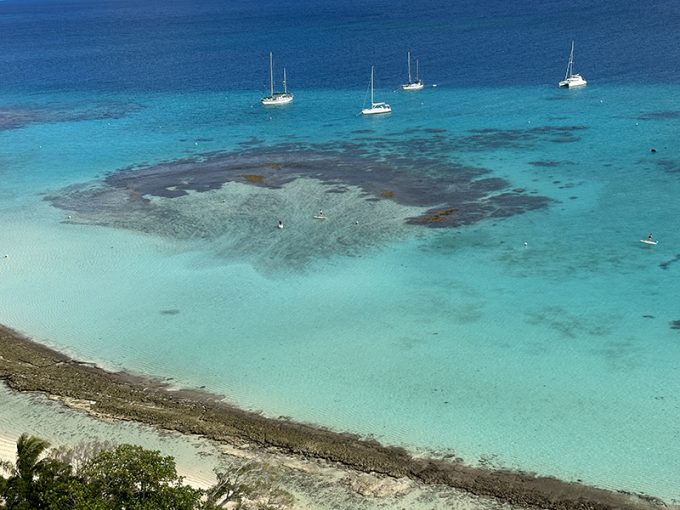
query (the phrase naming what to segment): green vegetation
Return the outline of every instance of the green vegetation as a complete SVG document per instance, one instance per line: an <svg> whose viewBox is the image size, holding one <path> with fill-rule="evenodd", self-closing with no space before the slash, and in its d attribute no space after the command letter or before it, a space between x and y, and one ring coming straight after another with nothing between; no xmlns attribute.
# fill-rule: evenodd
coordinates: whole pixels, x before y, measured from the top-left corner
<svg viewBox="0 0 680 510"><path fill-rule="evenodd" d="M24 434L17 440L17 458L15 464L4 463L0 466L6 476L0 475L0 508L10 510L46 509L51 510L141 510L145 509L164 510L216 510L229 504L229 508L262 510L289 507L294 500L290 494L276 487L276 479L271 468L250 462L234 469L217 473L217 484L206 491L193 488L183 483L183 478L177 475L174 458L137 446L126 444L113 447L106 445L87 445L76 450L60 449L50 450L48 441Z"/></svg>

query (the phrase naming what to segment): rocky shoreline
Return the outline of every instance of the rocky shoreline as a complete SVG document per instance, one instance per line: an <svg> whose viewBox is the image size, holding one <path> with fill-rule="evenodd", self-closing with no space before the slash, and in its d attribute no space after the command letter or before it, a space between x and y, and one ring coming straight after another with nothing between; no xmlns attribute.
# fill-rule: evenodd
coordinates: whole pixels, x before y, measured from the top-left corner
<svg viewBox="0 0 680 510"><path fill-rule="evenodd" d="M494 498L501 502L523 507L560 510L577 509L605 510L610 509L632 510L667 507L664 503L654 498L621 492L613 492L572 482L520 472L472 467L455 461L414 457L404 449L382 445L376 441L286 420L270 418L229 405L218 396L195 390L172 390L159 381L122 372L108 372L90 363L80 362L25 337L8 328L0 326L0 377L13 390L24 392L40 392L60 399L68 405L97 416L134 421L183 433L200 435L219 442L256 449L273 449L293 457L321 459L358 471L381 474L396 478L407 478L425 484L442 484L474 495Z"/></svg>

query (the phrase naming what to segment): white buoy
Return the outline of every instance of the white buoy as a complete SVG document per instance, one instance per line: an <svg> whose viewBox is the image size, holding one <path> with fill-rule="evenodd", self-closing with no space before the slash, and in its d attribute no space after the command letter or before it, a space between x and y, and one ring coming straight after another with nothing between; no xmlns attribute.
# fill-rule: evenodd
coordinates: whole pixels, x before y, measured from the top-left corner
<svg viewBox="0 0 680 510"><path fill-rule="evenodd" d="M279 221L277 227L277 228L282 229L283 229L283 225L282 221Z"/></svg>

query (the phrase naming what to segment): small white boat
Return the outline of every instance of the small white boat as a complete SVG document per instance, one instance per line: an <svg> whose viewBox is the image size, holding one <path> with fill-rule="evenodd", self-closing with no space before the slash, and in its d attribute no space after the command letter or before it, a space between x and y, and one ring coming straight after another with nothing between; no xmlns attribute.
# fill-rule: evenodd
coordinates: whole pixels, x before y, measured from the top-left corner
<svg viewBox="0 0 680 510"><path fill-rule="evenodd" d="M572 41L571 49L568 62L564 80L559 82L559 87L566 88L573 88L585 86L588 82L579 74L573 74L574 41Z"/></svg>
<svg viewBox="0 0 680 510"><path fill-rule="evenodd" d="M408 82L401 85L402 90L409 91L416 91L424 89L424 83L419 78L419 66L418 59L416 59L416 80L412 82L411 69L411 54L409 50L407 57L408 65Z"/></svg>
<svg viewBox="0 0 680 510"><path fill-rule="evenodd" d="M270 95L262 98L261 103L268 106L284 105L292 102L294 98L293 94L288 92L287 90L286 69L283 70L283 82L284 92L274 92L273 67L273 56L271 51L270 53Z"/></svg>
<svg viewBox="0 0 680 510"><path fill-rule="evenodd" d="M374 66L372 66L371 71L371 80L370 84L371 96L371 107L362 109L361 113L365 115L386 114L391 112L391 108L389 104L382 102L375 103L374 98Z"/></svg>
<svg viewBox="0 0 680 510"><path fill-rule="evenodd" d="M651 245L657 245L659 241L655 241L651 239L641 239L640 242L644 244Z"/></svg>

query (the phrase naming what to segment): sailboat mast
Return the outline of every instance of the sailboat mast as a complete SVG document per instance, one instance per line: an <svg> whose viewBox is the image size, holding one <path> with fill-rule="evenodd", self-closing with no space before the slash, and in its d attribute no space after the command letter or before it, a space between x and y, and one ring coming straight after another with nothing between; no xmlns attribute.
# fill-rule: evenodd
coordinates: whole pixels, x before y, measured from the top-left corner
<svg viewBox="0 0 680 510"><path fill-rule="evenodd" d="M287 94L287 86L286 73L286 69L284 66L283 73L283 80L284 94Z"/></svg>
<svg viewBox="0 0 680 510"><path fill-rule="evenodd" d="M573 62L574 46L574 42L572 39L572 42L570 54L567 68L565 76L565 80L570 76L573 74Z"/></svg>
<svg viewBox="0 0 680 510"><path fill-rule="evenodd" d="M416 59L416 82L420 82L419 75L419 61L420 60Z"/></svg>
<svg viewBox="0 0 680 510"><path fill-rule="evenodd" d="M410 83L412 82L411 71L411 54L409 50L407 54L408 70L408 83Z"/></svg>
<svg viewBox="0 0 680 510"><path fill-rule="evenodd" d="M270 67L270 94L273 98L274 93L273 74L273 56L271 51L270 53Z"/></svg>
<svg viewBox="0 0 680 510"><path fill-rule="evenodd" d="M371 105L373 105L374 101L374 66L372 66L371 71Z"/></svg>

